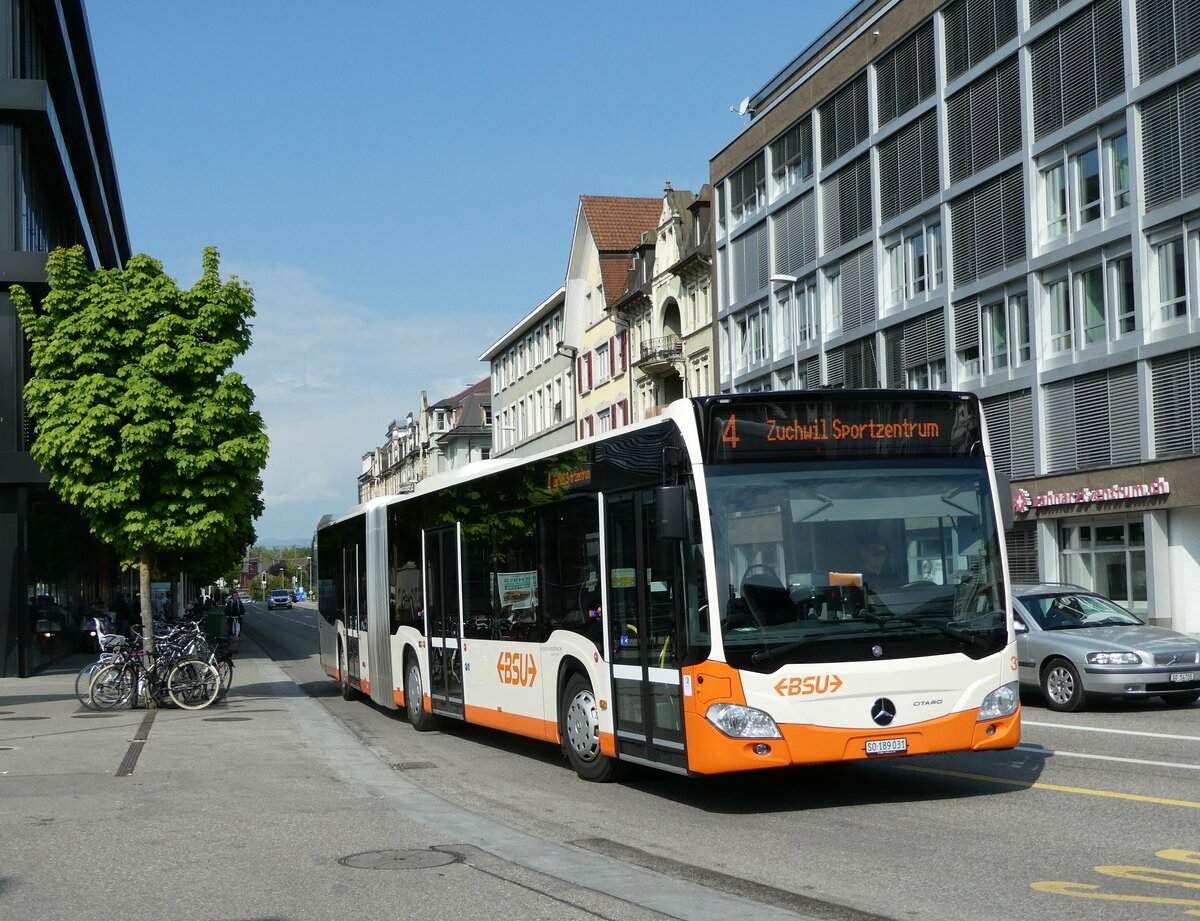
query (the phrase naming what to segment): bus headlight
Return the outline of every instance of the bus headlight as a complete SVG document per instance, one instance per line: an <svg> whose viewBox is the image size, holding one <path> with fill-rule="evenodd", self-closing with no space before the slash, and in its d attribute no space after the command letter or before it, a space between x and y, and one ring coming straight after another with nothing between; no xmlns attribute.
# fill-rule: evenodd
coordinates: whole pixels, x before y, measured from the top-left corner
<svg viewBox="0 0 1200 921"><path fill-rule="evenodd" d="M705 715L706 719L723 734L732 738L766 738L781 739L782 735L775 721L765 712L757 709L728 703L718 703L710 706Z"/></svg>
<svg viewBox="0 0 1200 921"><path fill-rule="evenodd" d="M1012 681L992 691L984 698L979 711L978 722L1007 717L1016 712L1019 700L1018 682Z"/></svg>

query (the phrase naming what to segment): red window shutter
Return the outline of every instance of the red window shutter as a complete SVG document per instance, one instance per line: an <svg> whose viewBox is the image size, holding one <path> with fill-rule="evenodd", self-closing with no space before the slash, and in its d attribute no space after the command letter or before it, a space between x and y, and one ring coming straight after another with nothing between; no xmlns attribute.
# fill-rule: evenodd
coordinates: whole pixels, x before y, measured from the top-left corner
<svg viewBox="0 0 1200 921"><path fill-rule="evenodd" d="M584 386L584 358L581 354L577 359L576 380L577 392L582 394Z"/></svg>
<svg viewBox="0 0 1200 921"><path fill-rule="evenodd" d="M628 335L628 330L621 330L618 337L620 353L620 370L624 373L628 368L627 343Z"/></svg>
<svg viewBox="0 0 1200 921"><path fill-rule="evenodd" d="M620 424L623 426L630 423L628 402L627 399L622 398L617 404L620 410Z"/></svg>
<svg viewBox="0 0 1200 921"><path fill-rule="evenodd" d="M616 376L617 370L617 342L615 337L609 337L609 362L610 366L609 371L610 377Z"/></svg>
<svg viewBox="0 0 1200 921"><path fill-rule="evenodd" d="M592 389L593 383L592 373L593 369L593 353L589 352L586 357L587 359L586 363L587 369L587 388L588 390Z"/></svg>

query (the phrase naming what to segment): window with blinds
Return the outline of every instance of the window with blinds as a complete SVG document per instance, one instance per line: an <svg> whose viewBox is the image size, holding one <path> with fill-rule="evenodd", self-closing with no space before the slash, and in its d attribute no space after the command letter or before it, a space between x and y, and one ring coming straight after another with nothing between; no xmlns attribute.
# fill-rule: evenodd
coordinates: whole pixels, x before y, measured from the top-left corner
<svg viewBox="0 0 1200 921"><path fill-rule="evenodd" d="M1123 52L1121 0L1100 0L1072 17L1034 42L1031 47L1032 91L1035 138L1039 138L1081 117L1124 91L1125 71Z"/></svg>
<svg viewBox="0 0 1200 921"><path fill-rule="evenodd" d="M1028 389L982 400L982 406L988 426L989 444L995 468L1015 479L1034 476L1035 472L1035 460L1032 415L1032 391Z"/></svg>
<svg viewBox="0 0 1200 921"><path fill-rule="evenodd" d="M921 377L926 369L945 365L945 315L943 309L939 308L920 317L908 320L901 326L900 359L903 365L902 382Z"/></svg>
<svg viewBox="0 0 1200 921"><path fill-rule="evenodd" d="M760 152L753 160L737 170L730 178L730 199L731 217L734 222L739 221L766 202L765 176L765 154Z"/></svg>
<svg viewBox="0 0 1200 921"><path fill-rule="evenodd" d="M768 257L767 226L763 224L734 239L731 246L732 250L734 301L740 303L767 287L769 278Z"/></svg>
<svg viewBox="0 0 1200 921"><path fill-rule="evenodd" d="M977 280L1026 258L1026 213L1023 175L1020 167L1015 167L952 201L950 208L952 232L952 262L954 285L960 286Z"/></svg>
<svg viewBox="0 0 1200 921"><path fill-rule="evenodd" d="M930 19L879 59L874 66L878 122L881 126L906 113L933 94L936 87L936 64L934 56L933 20Z"/></svg>
<svg viewBox="0 0 1200 921"><path fill-rule="evenodd" d="M825 252L829 252L867 232L872 226L870 155L863 154L822 183L822 209Z"/></svg>
<svg viewBox="0 0 1200 921"><path fill-rule="evenodd" d="M1130 364L1121 367L1086 375L1049 385L1044 390L1045 430L1048 473L1095 469L1139 462L1141 458L1138 395L1136 365Z"/></svg>
<svg viewBox="0 0 1200 921"><path fill-rule="evenodd" d="M806 115L770 145L771 170L777 189L784 189L812 175L813 169L812 127L810 116Z"/></svg>
<svg viewBox="0 0 1200 921"><path fill-rule="evenodd" d="M1195 394L1200 391L1200 349L1192 349L1156 358L1150 364L1152 397L1154 454L1156 458L1164 458L1200 454L1200 404L1195 399Z"/></svg>
<svg viewBox="0 0 1200 921"><path fill-rule="evenodd" d="M1037 527L1035 522L1021 522L1005 535L1006 552L1010 579L1012 583L1036 583L1041 581L1037 548Z"/></svg>
<svg viewBox="0 0 1200 921"><path fill-rule="evenodd" d="M1200 0L1137 0L1136 6L1139 71L1142 81L1171 68L1178 63L1200 52Z"/></svg>
<svg viewBox="0 0 1200 921"><path fill-rule="evenodd" d="M937 123L936 112L930 111L878 144L881 219L885 221L890 219L936 194L939 188Z"/></svg>
<svg viewBox="0 0 1200 921"><path fill-rule="evenodd" d="M1142 104L1142 145L1144 201L1147 211L1200 190L1200 157L1195 156L1200 143L1200 74L1155 95Z"/></svg>
<svg viewBox="0 0 1200 921"><path fill-rule="evenodd" d="M957 183L1017 151L1022 145L1018 57L1014 55L948 98L946 110L947 124L947 141L950 184Z"/></svg>
<svg viewBox="0 0 1200 921"><path fill-rule="evenodd" d="M774 217L774 271L779 274L798 276L816 260L816 229L815 225L814 192L807 192Z"/></svg>
<svg viewBox="0 0 1200 921"><path fill-rule="evenodd" d="M867 101L867 74L864 70L860 75L849 82L819 106L822 165L829 165L866 139L869 133Z"/></svg>
<svg viewBox="0 0 1200 921"><path fill-rule="evenodd" d="M951 81L993 53L1017 34L1017 0L955 0L943 10L947 80Z"/></svg>
<svg viewBox="0 0 1200 921"><path fill-rule="evenodd" d="M834 387L857 388L874 388L879 386L879 380L875 349L874 337L870 336L830 350L827 355L828 385Z"/></svg>
<svg viewBox="0 0 1200 921"><path fill-rule="evenodd" d="M874 263L872 247L868 245L843 258L839 263L840 281L840 306L841 328L847 331L862 327L876 318Z"/></svg>

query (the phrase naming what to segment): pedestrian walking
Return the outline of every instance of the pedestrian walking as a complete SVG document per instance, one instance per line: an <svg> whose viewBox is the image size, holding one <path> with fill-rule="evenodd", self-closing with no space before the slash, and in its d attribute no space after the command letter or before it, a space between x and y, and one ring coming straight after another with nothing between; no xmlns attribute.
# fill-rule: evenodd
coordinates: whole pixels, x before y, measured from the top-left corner
<svg viewBox="0 0 1200 921"><path fill-rule="evenodd" d="M226 602L225 609L225 615L227 623L228 635L232 638L240 638L242 618L245 612L244 605L236 589L234 589Z"/></svg>

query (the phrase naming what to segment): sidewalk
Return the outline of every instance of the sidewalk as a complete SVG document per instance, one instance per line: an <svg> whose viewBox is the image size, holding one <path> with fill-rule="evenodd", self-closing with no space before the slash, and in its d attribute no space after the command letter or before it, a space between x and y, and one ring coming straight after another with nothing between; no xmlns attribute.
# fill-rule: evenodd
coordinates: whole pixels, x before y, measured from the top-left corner
<svg viewBox="0 0 1200 921"><path fill-rule="evenodd" d="M0 680L0 917L73 920L103 914L133 921L143 918L342 919L383 916L442 921L448 917L568 921L599 916L617 921L647 921L668 915L699 920L726 917L797 917L528 836L438 799L390 768L336 721L319 701L306 697L248 637L237 655L233 686L226 700L200 712L171 709L95 713L82 708L74 694L75 673L89 660L82 656L34 678Z"/></svg>

